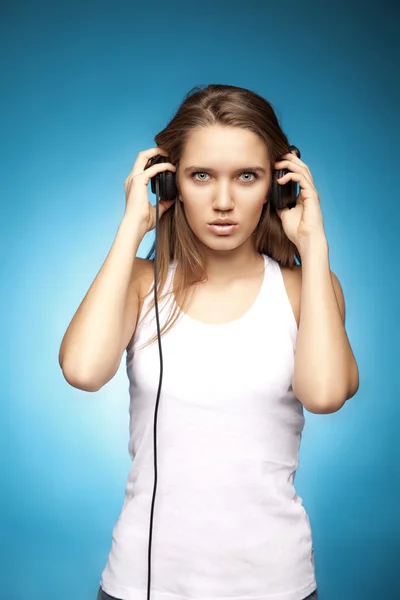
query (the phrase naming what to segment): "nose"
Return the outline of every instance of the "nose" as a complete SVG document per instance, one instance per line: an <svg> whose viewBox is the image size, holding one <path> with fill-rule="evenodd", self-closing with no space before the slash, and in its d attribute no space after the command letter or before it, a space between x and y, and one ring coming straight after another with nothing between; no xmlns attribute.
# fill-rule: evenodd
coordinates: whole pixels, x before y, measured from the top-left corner
<svg viewBox="0 0 400 600"><path fill-rule="evenodd" d="M217 188L213 200L213 208L216 210L222 210L220 211L232 209L234 206L233 198L229 188L229 184L225 184L221 183Z"/></svg>

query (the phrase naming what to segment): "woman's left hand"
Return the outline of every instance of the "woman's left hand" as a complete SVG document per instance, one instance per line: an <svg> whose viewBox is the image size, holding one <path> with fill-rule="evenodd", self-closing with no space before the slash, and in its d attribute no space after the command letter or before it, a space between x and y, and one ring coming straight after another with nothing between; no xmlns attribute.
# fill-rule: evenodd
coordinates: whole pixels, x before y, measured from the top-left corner
<svg viewBox="0 0 400 600"><path fill-rule="evenodd" d="M282 222L283 229L288 238L294 243L301 253L301 245L306 243L313 236L320 238L325 235L322 212L320 206L320 199L317 191L314 185L313 179L310 171L306 164L301 160L297 156L294 152L283 155L281 161L275 163L275 169L288 169L289 173L277 180L278 185L287 183L290 179L299 183L300 191L296 199L296 206L291 209L288 208L276 211Z"/></svg>

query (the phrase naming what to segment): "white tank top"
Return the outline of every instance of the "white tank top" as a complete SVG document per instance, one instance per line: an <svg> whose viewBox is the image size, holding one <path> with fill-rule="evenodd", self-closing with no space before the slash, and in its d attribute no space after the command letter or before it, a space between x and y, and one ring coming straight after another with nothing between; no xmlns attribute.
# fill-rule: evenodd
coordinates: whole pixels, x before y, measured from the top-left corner
<svg viewBox="0 0 400 600"><path fill-rule="evenodd" d="M242 317L224 324L204 324L181 312L178 322L161 339L163 359L163 378L157 418L157 485L154 509L151 566L151 600L302 600L316 589L311 530L308 516L293 486L304 420L303 407L292 391L297 326L278 262L264 254L264 280L256 301ZM130 397L129 452L133 462L128 476L122 510L113 531L111 550L99 584L105 592L123 600L147 600L149 526L154 480L154 418L160 370L158 341L143 349L138 348L156 333L155 310L142 320L152 295L145 300L135 333L126 355ZM159 301L160 329L165 321L173 297ZM171 291L175 264L171 263L166 284Z"/></svg>

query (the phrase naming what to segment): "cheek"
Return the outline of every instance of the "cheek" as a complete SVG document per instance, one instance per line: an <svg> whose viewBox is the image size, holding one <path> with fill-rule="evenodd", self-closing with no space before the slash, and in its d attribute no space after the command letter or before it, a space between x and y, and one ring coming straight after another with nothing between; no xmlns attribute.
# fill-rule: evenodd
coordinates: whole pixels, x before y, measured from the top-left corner
<svg viewBox="0 0 400 600"><path fill-rule="evenodd" d="M197 224L201 223L205 218L204 201L202 203L194 201L192 196L190 200L185 199L182 203L182 207L188 222L192 228L195 228Z"/></svg>
<svg viewBox="0 0 400 600"><path fill-rule="evenodd" d="M250 219L255 218L259 218L260 214L264 207L266 202L265 203L266 199L264 195L256 199L253 198L253 199L247 203L245 213L248 217Z"/></svg>
<svg viewBox="0 0 400 600"><path fill-rule="evenodd" d="M182 204L186 214L191 216L192 218L201 217L207 210L207 199L201 194L189 191L186 195L183 190L182 196L183 200Z"/></svg>

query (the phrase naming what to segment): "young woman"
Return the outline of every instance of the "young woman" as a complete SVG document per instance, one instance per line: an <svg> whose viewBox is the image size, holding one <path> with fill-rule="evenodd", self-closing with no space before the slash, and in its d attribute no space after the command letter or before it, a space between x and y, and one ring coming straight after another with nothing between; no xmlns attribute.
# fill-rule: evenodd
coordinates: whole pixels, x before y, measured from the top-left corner
<svg viewBox="0 0 400 600"><path fill-rule="evenodd" d="M129 451L133 461L127 482L123 507L113 531L112 544L98 592L98 599L145 600L148 577L149 524L154 480L154 413L160 373L160 360L154 311L154 245L146 259L135 257L144 235L155 228L156 213L148 198L147 186L153 176L166 170L176 174L177 199L159 201L158 300L162 338L163 376L157 423L157 477L152 544L151 595L157 600L254 600L298 600L318 598L309 518L293 486L304 420L303 408L320 415L337 411L358 390L358 368L345 331L345 304L340 283L331 270L319 198L309 167L291 149L270 103L250 90L224 85L212 85L190 91L167 127L155 137L156 147L140 152L125 183L126 209L111 251L70 324L60 347L60 363L68 383L86 391L97 391L117 373L125 349L131 402ZM277 169L290 171L276 183L298 182L299 192L294 208L277 209L272 191ZM213 227L214 220L231 221L233 226ZM157 155L168 157L168 162L149 165Z"/></svg>

